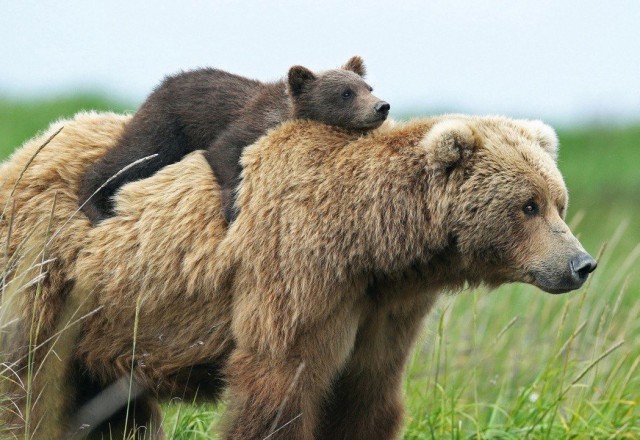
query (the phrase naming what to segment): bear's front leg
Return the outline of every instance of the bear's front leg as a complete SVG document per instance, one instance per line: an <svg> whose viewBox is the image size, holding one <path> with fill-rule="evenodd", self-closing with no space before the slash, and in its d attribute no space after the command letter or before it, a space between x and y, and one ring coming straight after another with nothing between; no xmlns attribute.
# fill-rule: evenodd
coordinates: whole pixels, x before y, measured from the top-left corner
<svg viewBox="0 0 640 440"><path fill-rule="evenodd" d="M397 438L401 428L404 409L402 394L402 383L405 363L422 326L423 319L432 303L432 298L417 298L416 300L390 305L373 304L370 312L358 331L353 354L333 386L333 390L327 402L318 438L324 440L346 439L353 440L388 440Z"/></svg>
<svg viewBox="0 0 640 440"><path fill-rule="evenodd" d="M353 347L358 321L357 314L350 314L348 310L343 310L329 319L325 319L299 333L292 345L283 350L279 348L260 353L253 347L244 346L241 339L227 366L227 375L231 399L225 439L232 440L313 440L318 434L318 422L324 402L333 382L344 365Z"/></svg>

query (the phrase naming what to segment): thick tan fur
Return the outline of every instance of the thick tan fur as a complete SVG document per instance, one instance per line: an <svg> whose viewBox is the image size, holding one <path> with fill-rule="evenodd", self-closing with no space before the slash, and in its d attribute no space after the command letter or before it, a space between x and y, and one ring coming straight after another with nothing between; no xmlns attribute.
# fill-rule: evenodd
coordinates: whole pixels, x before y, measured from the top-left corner
<svg viewBox="0 0 640 440"><path fill-rule="evenodd" d="M196 396L215 401L223 389L229 389L230 406L225 429L227 439L390 439L398 436L402 419L401 383L404 365L426 314L440 293L482 283L493 286L514 281L537 283L534 273L559 258L578 242L560 240L545 225L562 225L567 192L554 160L557 144L551 128L527 121L454 115L383 127L363 137L317 123L300 121L284 124L247 149L243 157L244 177L239 196L240 216L226 231L215 181L200 151L148 178L122 187L116 198L117 215L92 229L82 215L73 216L79 202L76 195L80 177L119 135L127 118L106 114L88 114L60 123L66 127L36 158L18 185L0 232L3 242L13 225L8 254L11 258L42 245L50 231L60 231L46 247L47 272L38 294L34 286L14 290L3 320L19 317L9 347L28 346L28 325L34 310L41 315L39 341L58 333L72 314L84 317L66 339L72 351L46 365L50 382L68 388L61 394L34 380L48 407L32 402L30 431L53 438L78 429L76 414L87 389L98 391L131 373L137 390L135 425L147 425L146 436L162 438L157 400L173 396ZM10 181L0 192L0 206L7 204L10 187L47 133L26 144L0 170ZM540 200L543 221L532 221L522 215L522 207L531 196ZM12 395L23 413L27 399L13 386ZM13 366L24 382L25 362ZM54 193L57 207L50 222Z"/></svg>
<svg viewBox="0 0 640 440"><path fill-rule="evenodd" d="M113 143L113 136L120 132L129 118L121 115L88 113L76 116L73 121L60 121L53 124L42 134L28 141L0 166L0 212L4 214L0 219L1 268L8 271L7 285L3 287L0 314L0 353L3 363L0 372L4 400L0 397L5 424L0 423L8 432L28 422L30 427L45 426L58 426L57 414L69 411L67 402L59 397L45 403L44 390L51 388L51 393L70 394L64 376L67 365L58 362L59 352L68 349L65 345L77 330L78 326L67 328L67 324L79 318L79 305L65 299L73 280L69 275L73 270L79 252L90 229L90 222L82 215L72 215L79 208L76 192L84 171L89 164L98 160ZM65 125L64 129L34 158L37 151L49 137ZM26 398L27 387L34 401L28 414ZM36 367L31 375L32 384L28 383L28 361ZM29 358L29 347L40 347L32 351L33 359ZM35 282L40 274L47 274L40 282Z"/></svg>

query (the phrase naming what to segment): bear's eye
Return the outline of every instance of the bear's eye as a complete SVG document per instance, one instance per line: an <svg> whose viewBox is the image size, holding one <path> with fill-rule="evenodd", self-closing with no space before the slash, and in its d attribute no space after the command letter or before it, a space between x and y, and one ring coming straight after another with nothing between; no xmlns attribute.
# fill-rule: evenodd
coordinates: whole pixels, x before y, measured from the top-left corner
<svg viewBox="0 0 640 440"><path fill-rule="evenodd" d="M369 88L368 86L369 92L373 92L374 88L373 90L373 87L369 86Z"/></svg>
<svg viewBox="0 0 640 440"><path fill-rule="evenodd" d="M342 96L344 99L348 99L348 98L352 97L353 93L350 89L348 89L342 92Z"/></svg>
<svg viewBox="0 0 640 440"><path fill-rule="evenodd" d="M534 216L538 214L539 212L539 207L538 205L535 201L531 200L527 202L523 208L523 212L527 215L530 216Z"/></svg>

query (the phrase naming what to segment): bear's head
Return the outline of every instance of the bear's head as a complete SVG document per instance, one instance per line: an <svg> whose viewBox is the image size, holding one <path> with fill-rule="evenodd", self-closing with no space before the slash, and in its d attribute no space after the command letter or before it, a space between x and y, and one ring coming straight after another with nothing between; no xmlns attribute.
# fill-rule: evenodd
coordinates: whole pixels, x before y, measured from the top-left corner
<svg viewBox="0 0 640 440"><path fill-rule="evenodd" d="M365 82L364 78L366 71L363 60L359 56L354 56L341 68L315 73L302 66L294 66L290 68L288 75L288 89L293 105L294 117L314 120L348 129L359 130L371 130L381 125L387 117L391 106L386 102L379 99L372 94L372 87Z"/></svg>
<svg viewBox="0 0 640 440"><path fill-rule="evenodd" d="M454 241L463 266L476 279L493 286L514 281L532 284L549 293L562 293L579 288L596 267L596 262L583 248L564 221L568 200L567 190L556 164L558 141L553 129L539 121L517 120L495 117L482 118L466 117L450 117L434 125L420 142L429 154L432 168L444 178L455 196L448 208L449 234Z"/></svg>

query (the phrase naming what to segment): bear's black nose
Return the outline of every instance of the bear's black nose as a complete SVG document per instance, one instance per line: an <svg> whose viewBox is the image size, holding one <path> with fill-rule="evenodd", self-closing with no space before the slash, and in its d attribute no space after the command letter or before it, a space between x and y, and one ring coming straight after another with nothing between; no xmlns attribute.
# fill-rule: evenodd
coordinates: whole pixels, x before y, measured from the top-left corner
<svg viewBox="0 0 640 440"><path fill-rule="evenodd" d="M571 268L573 273L573 277L578 279L580 281L585 281L588 275L596 269L597 263L590 255L585 253L582 253L575 257L571 261Z"/></svg>
<svg viewBox="0 0 640 440"><path fill-rule="evenodd" d="M390 109L390 104L384 101L379 101L375 106L375 111L381 113L388 113Z"/></svg>

